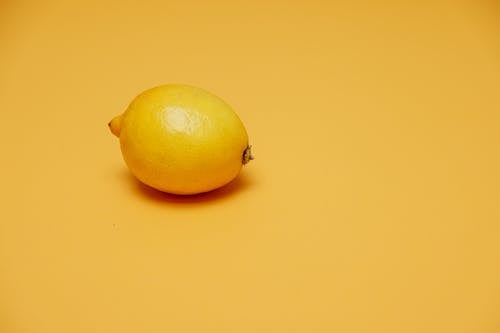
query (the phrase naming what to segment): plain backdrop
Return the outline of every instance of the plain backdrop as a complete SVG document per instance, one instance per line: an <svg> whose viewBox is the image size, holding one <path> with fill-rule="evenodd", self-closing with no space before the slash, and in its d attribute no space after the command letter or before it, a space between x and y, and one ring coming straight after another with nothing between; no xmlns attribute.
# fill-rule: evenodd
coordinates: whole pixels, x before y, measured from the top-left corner
<svg viewBox="0 0 500 333"><path fill-rule="evenodd" d="M500 154L500 11L496 1L281 1L195 1L2 0L0 8L0 333L215 332L219 333L442 332L492 333L500 331ZM139 184L127 171L116 139L106 127L109 120L124 110L135 95L148 88L165 83L184 83L199 86L220 96L233 106L247 127L256 157L233 184L203 196L177 197L160 193Z"/></svg>

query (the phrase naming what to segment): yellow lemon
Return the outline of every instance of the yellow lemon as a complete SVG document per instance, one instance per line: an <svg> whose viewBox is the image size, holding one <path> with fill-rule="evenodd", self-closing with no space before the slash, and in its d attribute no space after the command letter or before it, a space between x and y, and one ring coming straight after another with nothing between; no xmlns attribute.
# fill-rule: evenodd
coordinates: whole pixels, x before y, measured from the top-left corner
<svg viewBox="0 0 500 333"><path fill-rule="evenodd" d="M193 194L205 192L218 188L228 183L238 175L243 165L253 158L248 141L246 129L240 119L228 104L216 96L202 89L184 85L171 84L152 88L140 94L133 100L124 113L114 118L109 124L112 133L119 137L122 154L129 169L142 182L161 191L177 194Z"/></svg>

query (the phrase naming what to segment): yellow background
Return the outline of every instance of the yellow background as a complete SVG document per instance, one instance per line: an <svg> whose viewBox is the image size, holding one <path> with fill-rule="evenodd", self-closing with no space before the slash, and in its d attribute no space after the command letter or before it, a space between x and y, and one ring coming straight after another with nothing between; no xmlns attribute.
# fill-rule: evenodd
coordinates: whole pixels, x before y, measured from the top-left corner
<svg viewBox="0 0 500 333"><path fill-rule="evenodd" d="M491 333L500 331L500 41L499 7L495 1L416 1L404 3L377 1L116 1L56 1L2 0L0 7L0 150L1 161L0 260L0 333L113 332L206 332L229 333L262 332L458 332ZM248 129L257 159L245 167L238 180L222 190L196 197L182 198L161 194L138 184L129 174L122 159L118 142L107 129L108 120L123 111L137 92L162 83L185 83L200 86L224 98L236 109Z"/></svg>

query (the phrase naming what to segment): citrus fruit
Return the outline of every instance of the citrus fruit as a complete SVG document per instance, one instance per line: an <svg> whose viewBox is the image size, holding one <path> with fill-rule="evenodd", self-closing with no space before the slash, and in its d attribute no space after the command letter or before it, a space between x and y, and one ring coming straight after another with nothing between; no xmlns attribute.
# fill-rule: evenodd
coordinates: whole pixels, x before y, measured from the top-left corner
<svg viewBox="0 0 500 333"><path fill-rule="evenodd" d="M144 91L133 100L124 113L112 119L108 124L113 134L119 138L123 157L132 174L142 182L161 191L176 194L193 194L211 191L228 183L238 175L243 165L253 159L249 145L247 132L241 120L228 104L218 97L200 88L185 85L171 84L157 87Z"/></svg>

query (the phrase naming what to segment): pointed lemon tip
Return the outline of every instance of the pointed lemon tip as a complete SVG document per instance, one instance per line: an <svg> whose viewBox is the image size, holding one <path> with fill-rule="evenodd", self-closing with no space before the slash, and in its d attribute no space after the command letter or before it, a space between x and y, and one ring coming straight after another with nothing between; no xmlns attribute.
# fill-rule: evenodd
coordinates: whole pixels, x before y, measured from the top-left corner
<svg viewBox="0 0 500 333"><path fill-rule="evenodd" d="M113 134L117 137L120 137L121 121L121 115L113 118L108 124L108 126Z"/></svg>

